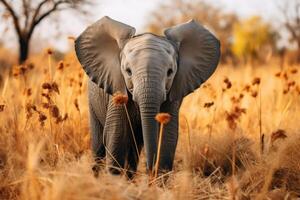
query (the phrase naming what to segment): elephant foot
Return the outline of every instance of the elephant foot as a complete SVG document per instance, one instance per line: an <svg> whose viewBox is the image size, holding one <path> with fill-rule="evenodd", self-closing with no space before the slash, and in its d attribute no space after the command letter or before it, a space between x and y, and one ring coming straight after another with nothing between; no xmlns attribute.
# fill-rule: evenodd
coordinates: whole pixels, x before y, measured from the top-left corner
<svg viewBox="0 0 300 200"><path fill-rule="evenodd" d="M92 167L92 171L94 175L95 178L98 178L99 177L99 173L104 167L104 163L103 159L100 159L96 158L95 161L95 163Z"/></svg>

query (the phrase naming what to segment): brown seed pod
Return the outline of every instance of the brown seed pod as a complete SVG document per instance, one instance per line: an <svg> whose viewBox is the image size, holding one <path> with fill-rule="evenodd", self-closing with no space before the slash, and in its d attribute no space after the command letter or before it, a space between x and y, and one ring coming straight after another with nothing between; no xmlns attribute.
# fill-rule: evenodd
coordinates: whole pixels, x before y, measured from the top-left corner
<svg viewBox="0 0 300 200"><path fill-rule="evenodd" d="M271 136L271 144L273 144L276 140L281 139L285 139L287 136L285 131L281 129L278 129L278 130L272 133Z"/></svg>
<svg viewBox="0 0 300 200"><path fill-rule="evenodd" d="M56 92L58 94L60 94L59 88L57 83L55 82L53 82L51 86L52 90Z"/></svg>
<svg viewBox="0 0 300 200"><path fill-rule="evenodd" d="M277 77L280 77L281 76L281 72L279 72L275 73L276 78Z"/></svg>
<svg viewBox="0 0 300 200"><path fill-rule="evenodd" d="M62 71L64 68L64 62L62 61L61 60L58 64L58 65L57 69Z"/></svg>
<svg viewBox="0 0 300 200"><path fill-rule="evenodd" d="M295 74L299 71L295 68L294 68L290 70L291 74Z"/></svg>
<svg viewBox="0 0 300 200"><path fill-rule="evenodd" d="M50 112L51 116L55 118L59 118L60 117L60 113L59 108L55 105L51 105L50 108Z"/></svg>
<svg viewBox="0 0 300 200"><path fill-rule="evenodd" d="M52 89L52 87L50 83L46 82L42 84L42 88L45 89L50 89L48 90Z"/></svg>
<svg viewBox="0 0 300 200"><path fill-rule="evenodd" d="M214 105L214 102L208 102L206 103L205 103L203 107L206 108L208 108Z"/></svg>
<svg viewBox="0 0 300 200"><path fill-rule="evenodd" d="M155 116L155 120L162 124L167 124L171 119L171 115L168 113L159 113Z"/></svg>
<svg viewBox="0 0 300 200"><path fill-rule="evenodd" d="M257 91L252 91L251 96L255 98L257 97L258 93Z"/></svg>
<svg viewBox="0 0 300 200"><path fill-rule="evenodd" d="M42 113L40 113L39 116L39 121L42 122L46 120L47 118L47 116Z"/></svg>
<svg viewBox="0 0 300 200"><path fill-rule="evenodd" d="M4 103L3 105L2 103L0 106L0 112L3 112L5 107Z"/></svg>
<svg viewBox="0 0 300 200"><path fill-rule="evenodd" d="M77 111L80 112L80 109L77 97L74 101L74 105Z"/></svg>
<svg viewBox="0 0 300 200"><path fill-rule="evenodd" d="M28 97L32 95L32 90L33 89L29 88L26 90L26 94Z"/></svg>
<svg viewBox="0 0 300 200"><path fill-rule="evenodd" d="M258 77L255 77L252 82L252 85L259 85L261 81L262 80Z"/></svg>
<svg viewBox="0 0 300 200"><path fill-rule="evenodd" d="M48 55L52 55L53 54L53 50L50 48L49 48L46 50Z"/></svg>

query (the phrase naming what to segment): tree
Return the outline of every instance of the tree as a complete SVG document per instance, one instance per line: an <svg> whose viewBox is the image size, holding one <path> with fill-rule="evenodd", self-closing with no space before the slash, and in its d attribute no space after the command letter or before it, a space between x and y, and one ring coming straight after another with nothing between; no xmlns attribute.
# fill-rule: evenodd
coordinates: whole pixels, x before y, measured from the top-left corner
<svg viewBox="0 0 300 200"><path fill-rule="evenodd" d="M221 50L222 52L221 61L225 61L232 57L231 45L232 41L232 32L234 23L238 21L238 17L232 13L225 13L219 8L202 0L176 0L166 4L162 4L150 15L151 17L147 25L147 29L152 32L158 34L162 34L163 30L168 27L181 23L185 22L193 18L197 20L204 25L208 27L211 31L215 33L221 42Z"/></svg>
<svg viewBox="0 0 300 200"><path fill-rule="evenodd" d="M277 5L284 18L283 25L288 32L290 37L289 40L291 43L295 43L297 47L297 56L298 60L297 60L300 64L300 1L298 0L286 0L280 2L284 4Z"/></svg>
<svg viewBox="0 0 300 200"><path fill-rule="evenodd" d="M277 35L272 29L270 25L264 22L263 22L261 18L257 16L253 16L234 25L233 38L233 44L232 48L233 52L237 57L242 59L246 62L256 60L262 60L270 50L274 49Z"/></svg>
<svg viewBox="0 0 300 200"><path fill-rule="evenodd" d="M30 42L35 29L41 22L52 15L57 12L61 12L62 10L71 9L75 10L84 14L85 13L83 5L87 5L91 3L90 0L20 0L16 1L12 0L0 0L0 5L2 5L5 10L5 13L2 17L6 19L12 19L13 27L18 39L19 49L19 63L23 63L28 58Z"/></svg>

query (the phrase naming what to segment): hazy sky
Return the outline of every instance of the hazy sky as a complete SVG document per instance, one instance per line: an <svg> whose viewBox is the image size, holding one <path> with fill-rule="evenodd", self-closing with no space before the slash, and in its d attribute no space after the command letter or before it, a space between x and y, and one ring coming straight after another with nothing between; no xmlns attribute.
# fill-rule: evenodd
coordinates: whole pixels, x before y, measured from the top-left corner
<svg viewBox="0 0 300 200"><path fill-rule="evenodd" d="M40 45L45 46L52 45L62 50L67 49L70 44L68 42L65 35L70 35L77 36L84 30L87 25L105 15L133 26L137 29L137 32L142 32L144 29L145 23L149 17L151 12L160 4L163 2L173 1L171 0L100 0L96 0L99 1L98 5L91 9L91 18L87 20L83 20L72 13L62 15L59 20L60 26L63 30L61 33L56 31L59 28L44 21L36 31L34 36L35 42L41 44L38 46L33 46L32 49L34 50L38 49ZM233 12L242 17L247 17L253 15L261 15L265 20L271 21L278 17L276 6L276 0L207 0L217 6L222 8L227 11ZM9 46L15 46L15 35L11 32L7 32L4 36L9 41ZM4 25L0 23L0 32L4 29Z"/></svg>

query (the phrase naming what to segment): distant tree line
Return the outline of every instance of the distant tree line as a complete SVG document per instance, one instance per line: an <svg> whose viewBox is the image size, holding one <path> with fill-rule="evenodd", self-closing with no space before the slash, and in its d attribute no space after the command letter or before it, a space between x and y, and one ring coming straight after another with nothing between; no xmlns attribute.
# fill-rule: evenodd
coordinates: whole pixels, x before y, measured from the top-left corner
<svg viewBox="0 0 300 200"><path fill-rule="evenodd" d="M203 0L176 0L166 4L162 4L153 12L147 25L148 30L157 34L162 34L165 27L176 25L176 24L185 22L190 19L193 18L201 22L217 35L220 40L222 53L221 60L224 64L229 62L233 63L242 62L246 63L261 62L259 63L268 61L271 57L276 56L281 60L287 53L286 48L280 48L276 45L280 38L279 32L269 23L265 21L259 16L253 16L247 19L240 19L236 14L225 12L220 8ZM297 49L295 53L297 55L292 60L295 62L300 62L300 0L285 0L277 7L284 19L281 23L282 27L288 31L291 44L296 43ZM289 11L293 9L293 13Z"/></svg>

